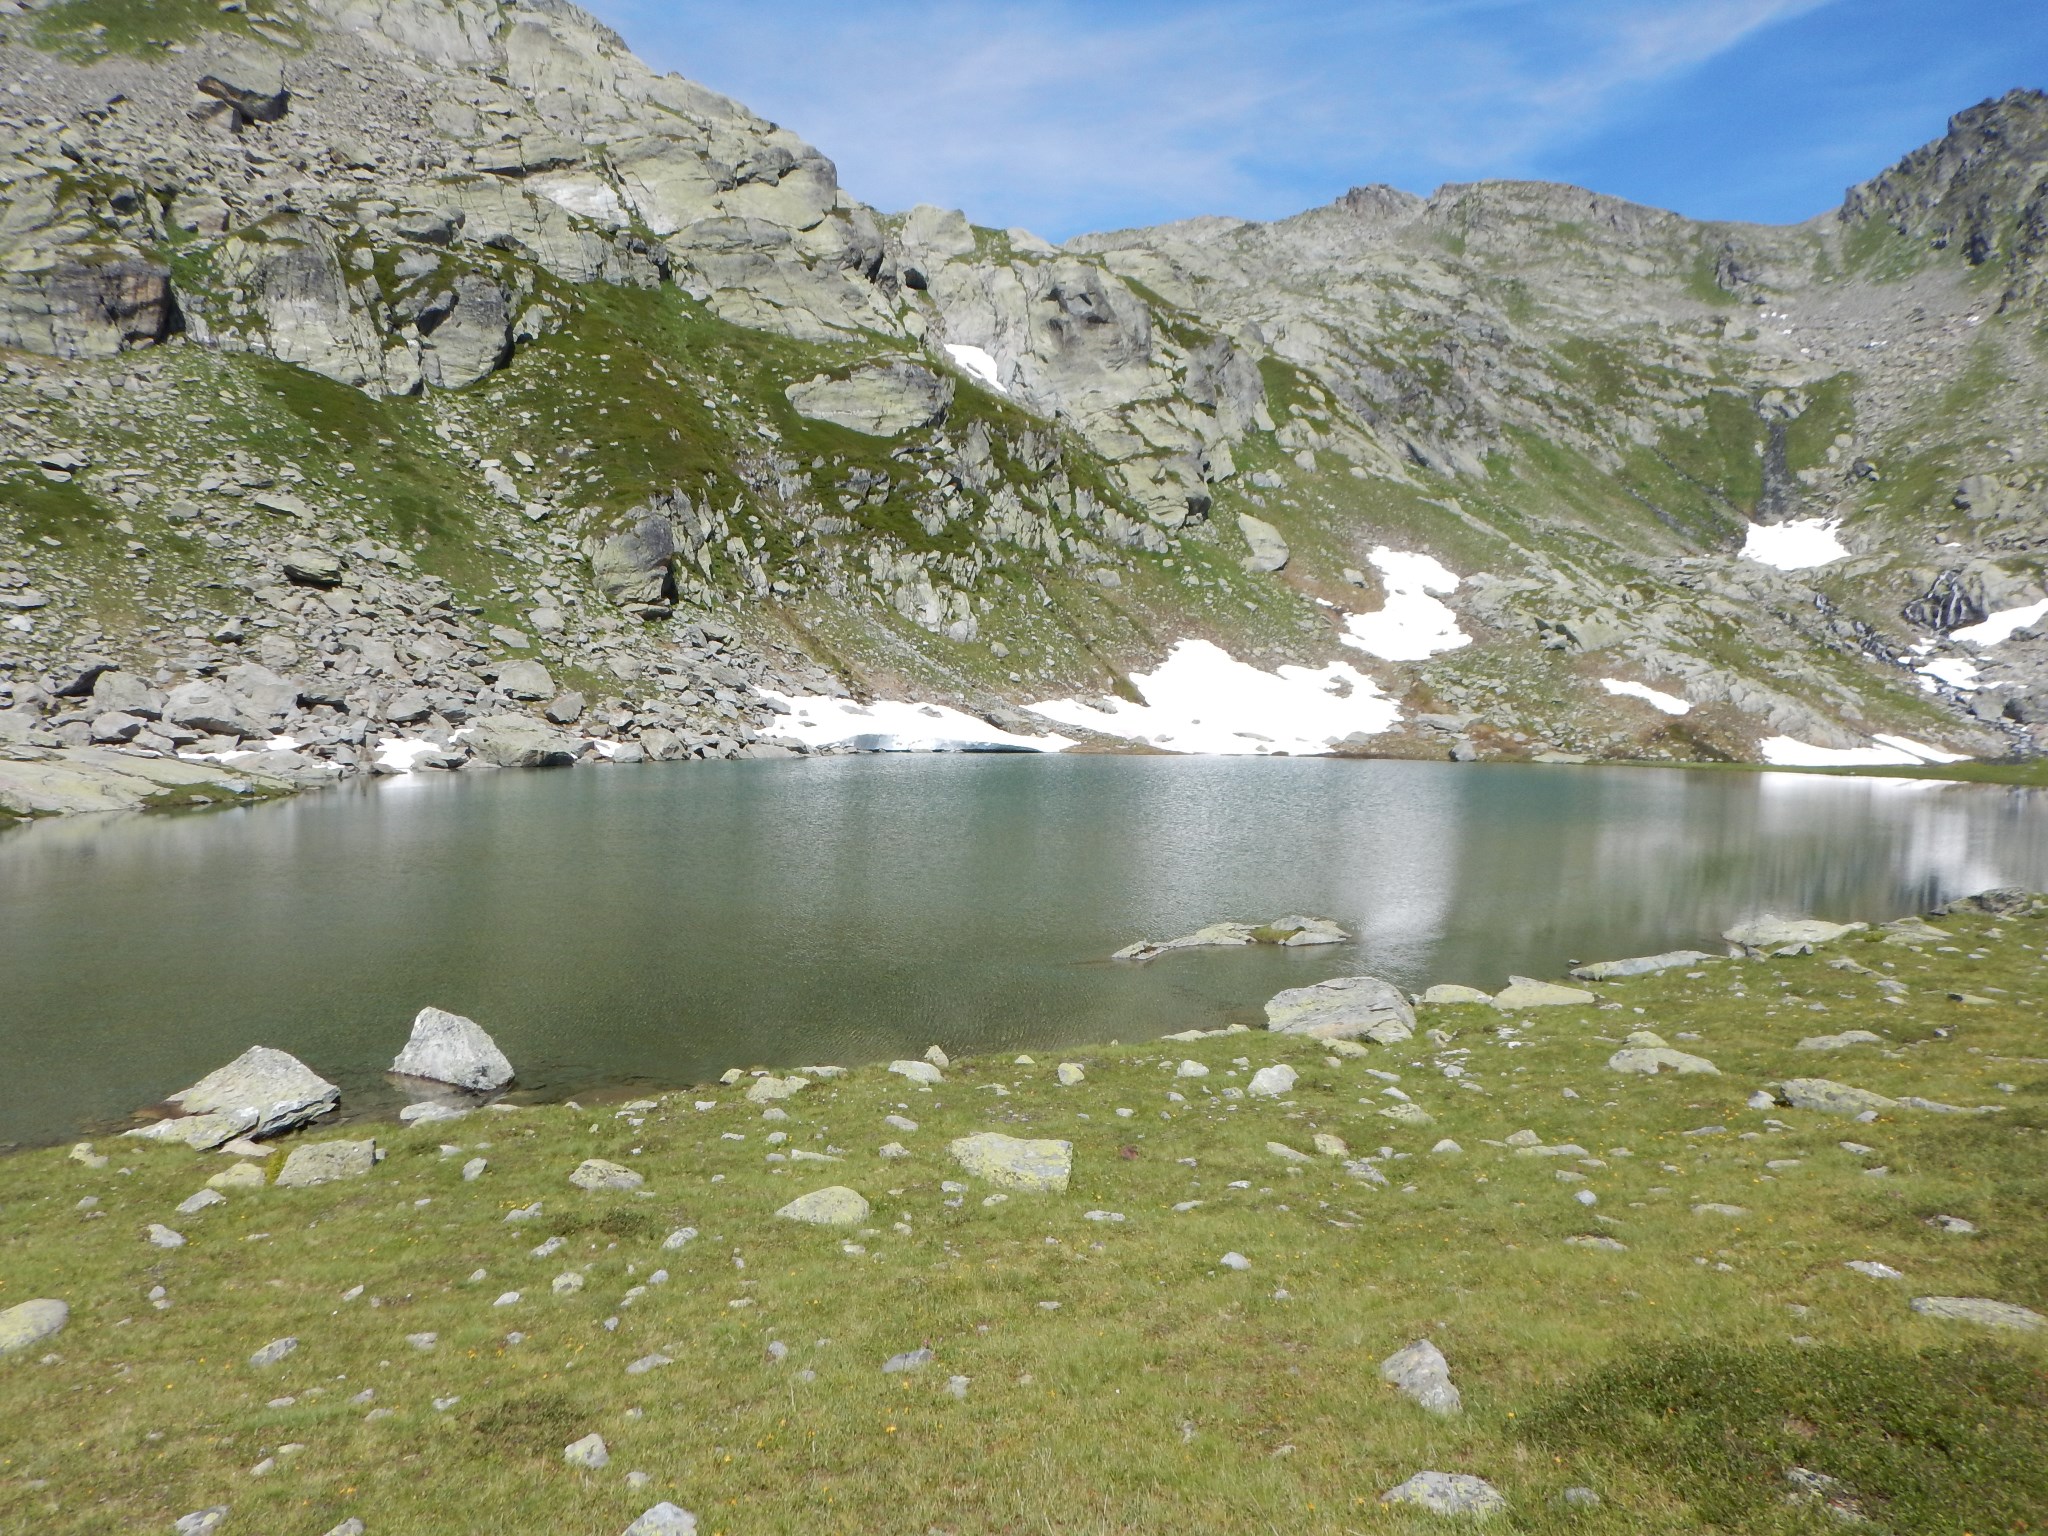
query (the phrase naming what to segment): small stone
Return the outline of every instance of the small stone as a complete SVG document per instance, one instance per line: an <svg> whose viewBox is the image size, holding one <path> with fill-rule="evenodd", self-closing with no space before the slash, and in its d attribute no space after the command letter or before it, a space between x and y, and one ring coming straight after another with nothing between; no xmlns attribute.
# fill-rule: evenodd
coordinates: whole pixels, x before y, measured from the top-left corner
<svg viewBox="0 0 2048 1536"><path fill-rule="evenodd" d="M696 1536L698 1523L694 1515L669 1502L664 1501L648 1509L623 1531L622 1536Z"/></svg>
<svg viewBox="0 0 2048 1536"><path fill-rule="evenodd" d="M671 1232L664 1240L661 1246L664 1251L672 1251L680 1249L699 1236L696 1228L684 1227Z"/></svg>
<svg viewBox="0 0 2048 1536"><path fill-rule="evenodd" d="M438 1335L433 1332L421 1332L407 1335L406 1342L414 1349L422 1352L431 1351L436 1345L438 1341Z"/></svg>
<svg viewBox="0 0 2048 1536"><path fill-rule="evenodd" d="M1998 1329L2033 1331L2048 1328L2048 1318L2021 1305L1982 1298L1921 1297L1913 1299L1910 1305L1914 1312L1937 1319L1961 1321Z"/></svg>
<svg viewBox="0 0 2048 1536"><path fill-rule="evenodd" d="M927 1087L941 1083L943 1079L939 1069L929 1062L918 1060L899 1060L890 1063L887 1070L921 1086Z"/></svg>
<svg viewBox="0 0 2048 1536"><path fill-rule="evenodd" d="M599 1470L608 1465L610 1458L605 1442L599 1434L593 1433L563 1448L563 1460L569 1465L588 1470Z"/></svg>
<svg viewBox="0 0 2048 1536"><path fill-rule="evenodd" d="M1599 1496L1593 1489L1582 1486L1574 1486L1564 1490L1562 1500L1568 1507L1587 1508L1599 1507L1601 1501Z"/></svg>
<svg viewBox="0 0 2048 1536"><path fill-rule="evenodd" d="M1873 1278L1890 1280L1903 1278L1902 1272L1884 1262L1869 1260L1846 1261L1844 1267L1854 1272Z"/></svg>
<svg viewBox="0 0 2048 1536"><path fill-rule="evenodd" d="M1463 1154L1463 1147L1453 1139L1445 1138L1436 1143L1431 1150L1433 1155L1455 1156Z"/></svg>
<svg viewBox="0 0 2048 1536"><path fill-rule="evenodd" d="M277 1364L298 1349L299 1341L294 1337L285 1337L270 1342L249 1357L248 1365L261 1369Z"/></svg>
<svg viewBox="0 0 2048 1536"><path fill-rule="evenodd" d="M220 1529L229 1512L229 1506L217 1506L182 1515L174 1523L173 1529L177 1536L210 1536Z"/></svg>
<svg viewBox="0 0 2048 1536"><path fill-rule="evenodd" d="M465 1163L461 1171L461 1177L466 1182L473 1182L480 1178L488 1167L488 1161L481 1157L475 1157Z"/></svg>
<svg viewBox="0 0 2048 1536"><path fill-rule="evenodd" d="M331 1529L325 1536L365 1536L366 1528L362 1520L356 1517L349 1517Z"/></svg>
<svg viewBox="0 0 2048 1536"><path fill-rule="evenodd" d="M674 1363L672 1358L664 1354L654 1353L639 1358L629 1363L625 1369L626 1374L630 1376L640 1376Z"/></svg>
<svg viewBox="0 0 2048 1536"><path fill-rule="evenodd" d="M1233 1250L1223 1255L1219 1262L1221 1266L1238 1272L1247 1271L1252 1267L1251 1262L1246 1256Z"/></svg>
<svg viewBox="0 0 2048 1536"><path fill-rule="evenodd" d="M569 1182L576 1187L592 1192L601 1191L628 1192L638 1189L645 1183L642 1175L617 1163L602 1159L587 1159L569 1177Z"/></svg>
<svg viewBox="0 0 2048 1536"><path fill-rule="evenodd" d="M1192 1060L1182 1060L1176 1070L1176 1077L1180 1079L1195 1079L1204 1078L1209 1075L1210 1069L1202 1063Z"/></svg>
<svg viewBox="0 0 2048 1536"><path fill-rule="evenodd" d="M914 1372L921 1369L935 1358L933 1352L925 1346L914 1350L897 1354L889 1358L882 1366L883 1373L901 1373Z"/></svg>
<svg viewBox="0 0 2048 1536"><path fill-rule="evenodd" d="M585 1278L580 1272L570 1271L557 1276L551 1283L552 1294L559 1295L573 1294L584 1290Z"/></svg>
<svg viewBox="0 0 2048 1536"><path fill-rule="evenodd" d="M1947 1233L1958 1235L1966 1235L1973 1234L1978 1230L1974 1224L1966 1220L1948 1215L1937 1215L1929 1218L1927 1224Z"/></svg>
<svg viewBox="0 0 2048 1536"><path fill-rule="evenodd" d="M203 1189L182 1201L176 1208L178 1214L185 1215L194 1215L212 1206L226 1204L225 1197L213 1189Z"/></svg>
<svg viewBox="0 0 2048 1536"><path fill-rule="evenodd" d="M1079 1063L1066 1062L1058 1065L1056 1069L1056 1079L1063 1088L1077 1085L1085 1080L1085 1071Z"/></svg>
<svg viewBox="0 0 2048 1536"><path fill-rule="evenodd" d="M1439 1515L1484 1519L1506 1511L1506 1498L1487 1481L1472 1475L1424 1471L1380 1495L1382 1504L1411 1505Z"/></svg>
<svg viewBox="0 0 2048 1536"><path fill-rule="evenodd" d="M187 1244L183 1235L160 1224L152 1223L147 1228L146 1233L149 1243L160 1248L171 1249L181 1248Z"/></svg>
<svg viewBox="0 0 2048 1536"><path fill-rule="evenodd" d="M1694 1215L1707 1215L1734 1218L1744 1217L1749 1214L1746 1208L1731 1204L1712 1202L1695 1203L1691 1208Z"/></svg>
<svg viewBox="0 0 2048 1536"><path fill-rule="evenodd" d="M1450 1380L1447 1361L1433 1341L1422 1340L1408 1346L1383 1361L1380 1367L1381 1377L1427 1411L1443 1417L1461 1413L1461 1396Z"/></svg>
<svg viewBox="0 0 2048 1536"><path fill-rule="evenodd" d="M1298 1080L1298 1074L1292 1066L1284 1064L1263 1067L1253 1075L1246 1087L1247 1094L1257 1097L1280 1097L1292 1091Z"/></svg>

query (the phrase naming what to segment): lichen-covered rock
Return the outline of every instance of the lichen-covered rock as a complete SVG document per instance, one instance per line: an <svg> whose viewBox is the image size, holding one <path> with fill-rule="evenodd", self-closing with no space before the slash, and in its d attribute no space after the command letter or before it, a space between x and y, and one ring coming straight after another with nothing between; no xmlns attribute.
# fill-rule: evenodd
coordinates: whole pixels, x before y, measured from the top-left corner
<svg viewBox="0 0 2048 1536"><path fill-rule="evenodd" d="M1718 1075L1718 1068L1708 1059L1666 1047L1652 1046L1623 1049L1612 1054L1606 1064L1608 1070L1626 1074L1655 1075L1661 1071L1669 1071L1682 1075Z"/></svg>
<svg viewBox="0 0 2048 1536"><path fill-rule="evenodd" d="M1981 1298L1941 1297L1931 1296L1912 1299L1910 1306L1915 1313L1938 1319L1961 1321L1992 1328L2021 1331L2037 1331L2048 1327L2048 1317L2017 1304Z"/></svg>
<svg viewBox="0 0 2048 1536"><path fill-rule="evenodd" d="M581 744L530 715L499 714L483 717L465 728L463 735L473 756L502 768L563 767L574 763L581 750Z"/></svg>
<svg viewBox="0 0 2048 1536"><path fill-rule="evenodd" d="M1450 1379L1448 1363L1441 1351L1431 1340L1420 1340L1398 1351L1381 1363L1380 1373L1383 1380L1395 1386L1405 1395L1429 1412L1443 1416L1452 1416L1461 1412L1461 1395Z"/></svg>
<svg viewBox="0 0 2048 1536"><path fill-rule="evenodd" d="M1281 991L1264 1005L1269 1031L1323 1039L1363 1039L1388 1045L1412 1038L1416 1018L1407 997L1392 984L1375 977L1360 975L1335 978L1315 985Z"/></svg>
<svg viewBox="0 0 2048 1536"><path fill-rule="evenodd" d="M776 1211L776 1217L818 1226L855 1226L867 1220L870 1214L870 1203L856 1191L843 1186L830 1186L796 1198Z"/></svg>
<svg viewBox="0 0 2048 1536"><path fill-rule="evenodd" d="M1879 1094L1829 1080L1797 1078L1776 1085L1775 1095L1779 1102L1792 1108L1853 1116L1869 1111L1881 1112L1896 1107L1896 1101Z"/></svg>
<svg viewBox="0 0 2048 1536"><path fill-rule="evenodd" d="M1509 985L1494 995L1493 1005L1502 1011L1551 1006L1586 1005L1598 1001L1592 992L1521 976L1510 976Z"/></svg>
<svg viewBox="0 0 2048 1536"><path fill-rule="evenodd" d="M514 1068L489 1034L472 1019L430 1006L416 1014L409 1040L389 1068L394 1073L446 1083L472 1091L487 1092L500 1090L514 1081Z"/></svg>
<svg viewBox="0 0 2048 1536"><path fill-rule="evenodd" d="M570 1174L569 1182L576 1187L589 1191L629 1192L641 1188L645 1181L642 1175L620 1164L604 1159L587 1159Z"/></svg>
<svg viewBox="0 0 2048 1536"><path fill-rule="evenodd" d="M674 528L668 518L649 511L621 530L602 540L591 554L592 575L606 596L620 605L656 606L668 604L675 598L674 563L677 550Z"/></svg>
<svg viewBox="0 0 2048 1536"><path fill-rule="evenodd" d="M1254 1073L1246 1088L1247 1094L1256 1097L1280 1097L1292 1091L1298 1079L1298 1074L1293 1066L1283 1063L1263 1068Z"/></svg>
<svg viewBox="0 0 2048 1536"><path fill-rule="evenodd" d="M1036 1193L1063 1192L1067 1189L1072 1166L1072 1143L1064 1140L1016 1138L998 1133L980 1133L951 1141L948 1151L965 1172L1006 1190Z"/></svg>
<svg viewBox="0 0 2048 1536"><path fill-rule="evenodd" d="M376 1144L374 1140L309 1142L293 1149L277 1176L276 1185L280 1188L310 1187L330 1182L367 1176L376 1165Z"/></svg>
<svg viewBox="0 0 2048 1536"><path fill-rule="evenodd" d="M287 1052L259 1045L166 1101L188 1112L188 1117L145 1128L141 1133L153 1139L181 1141L200 1150L218 1146L239 1135L269 1136L294 1128L336 1108L341 1091Z"/></svg>
<svg viewBox="0 0 2048 1536"><path fill-rule="evenodd" d="M1291 551L1280 531L1270 523L1246 513L1238 513L1237 522L1251 552L1242 561L1245 570L1254 574L1275 573L1285 568L1291 557Z"/></svg>
<svg viewBox="0 0 2048 1536"><path fill-rule="evenodd" d="M1458 984L1433 984L1420 995L1422 1003L1429 1006L1452 1006L1470 1004L1490 1004L1493 1000L1492 995L1472 987Z"/></svg>
<svg viewBox="0 0 2048 1536"><path fill-rule="evenodd" d="M0 1311L0 1358L28 1349L60 1332L68 1323L69 1307L63 1300L45 1298L27 1301Z"/></svg>
<svg viewBox="0 0 2048 1536"><path fill-rule="evenodd" d="M892 437L942 422L953 397L954 385L948 378L916 363L894 362L859 369L840 381L823 376L787 387L785 394L798 413L871 436Z"/></svg>
<svg viewBox="0 0 2048 1536"><path fill-rule="evenodd" d="M1381 1504L1413 1506L1437 1515L1484 1519L1505 1512L1507 1500L1495 1487L1483 1479L1467 1474L1423 1471L1381 1495Z"/></svg>
<svg viewBox="0 0 2048 1536"><path fill-rule="evenodd" d="M1868 926L1863 923L1838 924L1814 919L1785 919L1767 915L1735 926L1724 932L1723 937L1729 944L1751 953L1763 953L1780 949L1829 943Z"/></svg>
<svg viewBox="0 0 2048 1536"><path fill-rule="evenodd" d="M1665 970L1692 967L1716 958L1700 951L1682 950L1659 954L1591 964L1575 968L1569 973L1576 979L1591 981L1609 981L1657 973Z"/></svg>

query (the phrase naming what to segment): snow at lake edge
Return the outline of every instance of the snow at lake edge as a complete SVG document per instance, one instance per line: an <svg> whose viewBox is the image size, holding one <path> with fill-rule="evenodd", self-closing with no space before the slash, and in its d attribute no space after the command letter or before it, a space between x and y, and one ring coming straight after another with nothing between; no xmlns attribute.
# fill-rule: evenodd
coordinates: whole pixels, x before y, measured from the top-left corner
<svg viewBox="0 0 2048 1536"><path fill-rule="evenodd" d="M1771 766L1796 767L1846 767L1911 766L1954 763L1967 760L1967 754L1950 753L1901 736L1877 733L1872 739L1879 745L1843 749L1815 746L1785 735L1768 738L1759 744L1764 761Z"/></svg>
<svg viewBox="0 0 2048 1536"><path fill-rule="evenodd" d="M1319 669L1284 664L1269 673L1236 659L1210 641L1191 639L1177 642L1154 672L1132 674L1130 680L1145 702L1051 700L1025 706L1028 711L1059 723L1180 753L1211 755L1320 754L1352 734L1378 735L1399 719L1399 708L1373 680L1341 661Z"/></svg>

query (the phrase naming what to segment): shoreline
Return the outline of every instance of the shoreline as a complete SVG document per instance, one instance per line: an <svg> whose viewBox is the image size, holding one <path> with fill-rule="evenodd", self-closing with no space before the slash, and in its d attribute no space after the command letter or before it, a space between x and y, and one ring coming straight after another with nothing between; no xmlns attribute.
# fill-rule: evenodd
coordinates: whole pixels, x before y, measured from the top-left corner
<svg viewBox="0 0 2048 1536"><path fill-rule="evenodd" d="M51 748L35 759L0 757L0 831L45 821L100 814L208 812L288 799L317 790L363 788L389 778L425 772L489 772L503 769L409 769L403 774L368 774L340 780L296 781L252 767L128 756L102 748ZM1496 756L1469 763L1443 758L1345 750L1313 754L1278 753L1230 760L1442 763L1445 768L1496 767L1635 769L1721 773L1774 774L1836 779L1904 780L1926 783L2048 787L2048 759L1979 760L1939 765L1784 766L1761 763L1618 758L1557 758ZM1122 756L1212 758L1214 754L1176 753L1140 744L1085 742L1065 753L990 749L856 749L840 747L741 751L739 758L784 759L850 756ZM5 793L10 789L36 791L41 782L9 783L8 766L32 768L67 782L51 786L54 797L72 803L47 810L18 810ZM667 761L647 758L624 759L601 753L575 767L644 767ZM696 759L676 759L673 765L688 766Z"/></svg>

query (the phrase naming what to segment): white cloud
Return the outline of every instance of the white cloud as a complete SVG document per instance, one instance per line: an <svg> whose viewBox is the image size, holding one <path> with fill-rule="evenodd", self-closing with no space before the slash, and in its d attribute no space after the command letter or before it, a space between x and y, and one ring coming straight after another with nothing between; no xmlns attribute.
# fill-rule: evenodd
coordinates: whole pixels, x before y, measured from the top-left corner
<svg viewBox="0 0 2048 1536"><path fill-rule="evenodd" d="M1111 7L1066 0L880 0L865 6L732 7L703 1L601 0L594 6L655 63L699 78L794 128L837 159L850 191L886 209L927 201L965 208L978 223L1028 225L1056 239L1088 229L1213 211L1277 218L1362 181L1397 180L1426 191L1438 180L1519 173L1538 155L1586 137L1637 94L1697 67L1773 25L1833 0L1393 0L1281 5L1243 0L1133 0Z"/></svg>

